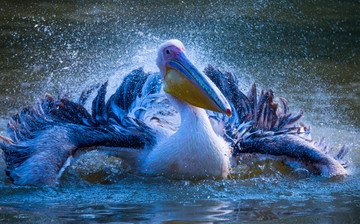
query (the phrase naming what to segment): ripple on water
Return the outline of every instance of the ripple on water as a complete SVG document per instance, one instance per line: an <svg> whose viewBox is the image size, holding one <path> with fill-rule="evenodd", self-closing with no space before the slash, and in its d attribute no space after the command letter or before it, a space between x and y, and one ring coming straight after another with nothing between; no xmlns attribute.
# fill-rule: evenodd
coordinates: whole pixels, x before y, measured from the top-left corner
<svg viewBox="0 0 360 224"><path fill-rule="evenodd" d="M126 166L118 159L96 152L84 155L66 170L57 187L25 187L13 186L2 171L0 175L0 222L26 222L30 223L133 222L153 223L168 222L217 222L318 223L359 223L360 205L360 173L359 104L359 24L358 1L210 1L156 1L150 7L143 1L86 1L53 1L44 3L4 0L0 7L1 16L0 47L0 134L5 134L8 118L25 105L32 103L46 92L56 95L64 89L72 92L75 99L86 86L110 79L109 92L114 91L124 75L132 69L144 66L146 71L157 71L154 61L158 44L169 38L179 38L186 44L189 56L199 68L208 63L233 72L241 77L241 88L246 90L250 83L255 82L265 89L271 88L278 94L287 98L293 111L304 109L304 122L313 125L313 134L315 138L326 136L330 144L338 148L347 143L352 150L349 155L351 176L343 178L326 178L312 176L304 169L285 166L278 160L244 161L233 169L229 179L192 181L172 180L161 177L144 177L129 173ZM0 169L5 170L4 161L0 159Z"/></svg>

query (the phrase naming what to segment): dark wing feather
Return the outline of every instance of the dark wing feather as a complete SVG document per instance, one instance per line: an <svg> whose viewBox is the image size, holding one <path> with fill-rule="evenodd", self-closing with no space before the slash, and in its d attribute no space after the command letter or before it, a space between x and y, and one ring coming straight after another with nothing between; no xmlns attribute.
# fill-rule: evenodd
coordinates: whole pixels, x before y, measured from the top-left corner
<svg viewBox="0 0 360 224"><path fill-rule="evenodd" d="M133 101L142 94L148 94L159 89L158 85L143 85L150 76L154 82L154 75L145 74L142 69L138 69L126 76L123 82L114 95L105 103L107 82L101 86L92 104L92 115L81 105L86 101L85 96L80 104L65 98L55 101L51 95L47 94L32 107L27 106L11 118L8 124L8 131L10 138L0 136L0 148L4 151L7 168L7 173L14 183L20 185L54 185L60 171L72 155L81 147L104 146L134 148L142 148L155 144L156 139L151 129L140 120L126 116Z"/></svg>
<svg viewBox="0 0 360 224"><path fill-rule="evenodd" d="M337 155L333 159L329 154L329 148L313 141L310 136L310 127L306 127L299 122L303 114L303 110L294 115L289 112L289 108L285 99L279 98L283 108L281 110L278 104L274 102L274 95L272 90L265 91L261 91L259 97L257 97L256 84L252 85L247 96L242 93L238 86L238 80L236 76L230 73L223 73L209 65L204 71L209 77L219 88L228 100L229 100L233 110L234 118L229 119L221 115L217 119L222 119L225 123L226 134L224 137L233 144L233 157L245 153L256 153L285 156L309 163L327 166L330 171L336 172L340 159L341 161L349 150L344 146ZM319 173L323 172L318 169Z"/></svg>

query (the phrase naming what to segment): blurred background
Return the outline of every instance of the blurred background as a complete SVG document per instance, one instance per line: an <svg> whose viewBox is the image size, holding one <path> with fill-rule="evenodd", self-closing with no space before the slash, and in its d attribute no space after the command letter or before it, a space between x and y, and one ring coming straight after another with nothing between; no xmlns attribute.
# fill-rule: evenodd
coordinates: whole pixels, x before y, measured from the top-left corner
<svg viewBox="0 0 360 224"><path fill-rule="evenodd" d="M110 92L115 90L124 75L141 66L148 72L158 72L155 62L158 45L169 39L176 38L185 44L190 58L198 68L202 69L208 64L237 75L240 79L240 87L245 93L254 81L262 89L274 89L275 95L287 98L292 112L304 110L303 122L311 125L314 139L325 136L328 143L336 149L345 144L352 150L347 157L351 161L349 177L332 179L302 176L275 161L266 161L250 166L240 166L235 168L230 180L177 181L160 178L153 179L126 174L120 160L97 152L90 153L81 157L64 175L59 186L55 188L30 188L13 186L2 172L0 186L0 222L45 222L54 221L67 222L90 221L97 222L128 221L137 222L188 221L208 222L235 221L286 223L290 221L311 222L333 222L354 223L359 221L360 191L360 180L358 176L360 168L360 115L360 1L327 1L323 0L281 1L254 0L250 1L165 1L73 0L33 1L1 0L0 8L0 134L6 134L7 120L24 105L31 105L46 93L57 95L67 91L74 100L89 85L110 80ZM1 160L0 167L4 171L5 165Z"/></svg>

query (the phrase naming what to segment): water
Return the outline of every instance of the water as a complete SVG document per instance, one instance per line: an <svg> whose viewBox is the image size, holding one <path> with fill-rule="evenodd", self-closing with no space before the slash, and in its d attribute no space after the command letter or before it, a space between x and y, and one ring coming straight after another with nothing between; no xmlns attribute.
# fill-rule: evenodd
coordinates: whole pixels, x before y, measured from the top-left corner
<svg viewBox="0 0 360 224"><path fill-rule="evenodd" d="M0 5L0 133L5 134L7 119L23 106L32 103L47 92L55 95L67 92L75 99L86 86L110 79L112 92L127 72L142 66L148 71L156 71L155 60L157 46L167 39L176 38L181 40L187 48L190 57L200 69L210 63L223 70L228 70L237 74L241 79L240 87L245 91L253 81L262 89L272 88L277 96L283 96L289 101L292 111L305 110L304 122L312 125L314 139L324 136L331 145L337 148L344 144L349 145L350 176L342 178L307 177L275 161L262 161L251 167L241 165L233 170L231 179L223 180L181 181L160 178L148 178L126 173L120 160L95 152L84 155L64 173L59 186L38 188L13 186L2 172L0 176L0 222L76 223L81 222L131 222L154 223L158 222L181 223L238 222L261 223L356 223L360 222L360 152L360 118L360 3L356 1L337 2L321 1L300 1L296 3L281 1L152 1L123 2L119 1L25 1L3 0ZM4 162L0 160L0 169L5 170Z"/></svg>

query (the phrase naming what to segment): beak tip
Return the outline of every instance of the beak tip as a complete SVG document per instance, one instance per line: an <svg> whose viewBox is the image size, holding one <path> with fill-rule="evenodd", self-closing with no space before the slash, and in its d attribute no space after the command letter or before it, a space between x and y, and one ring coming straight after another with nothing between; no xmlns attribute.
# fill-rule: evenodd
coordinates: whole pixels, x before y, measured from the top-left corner
<svg viewBox="0 0 360 224"><path fill-rule="evenodd" d="M227 108L226 111L228 116L231 117L232 116L232 112L230 108Z"/></svg>

